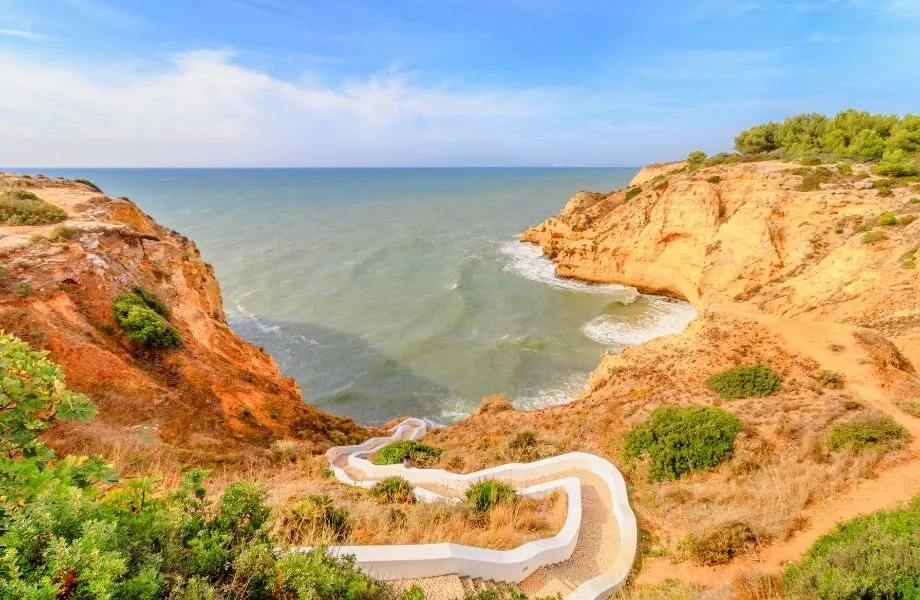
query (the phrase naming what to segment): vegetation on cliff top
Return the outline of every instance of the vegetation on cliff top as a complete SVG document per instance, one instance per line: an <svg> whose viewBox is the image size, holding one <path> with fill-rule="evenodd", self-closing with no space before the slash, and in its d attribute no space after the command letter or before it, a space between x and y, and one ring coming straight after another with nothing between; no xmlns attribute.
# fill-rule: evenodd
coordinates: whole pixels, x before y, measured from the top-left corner
<svg viewBox="0 0 920 600"><path fill-rule="evenodd" d="M698 406L686 407L661 407L653 411L646 424L635 427L627 436L624 454L626 461L632 461L648 456L650 460L649 477L657 481L677 479L696 470L709 469L732 457L735 439L741 430L741 421L732 414L718 408Z"/></svg>
<svg viewBox="0 0 920 600"><path fill-rule="evenodd" d="M713 375L706 380L706 385L724 399L739 399L751 397L760 397L767 396L780 389L781 377L767 367L759 364L751 365L736 365Z"/></svg>
<svg viewBox="0 0 920 600"><path fill-rule="evenodd" d="M440 449L426 444L411 440L401 440L395 442L389 443L378 450L373 457L374 464L385 465L400 464L407 460L415 462L423 461L435 458L441 453Z"/></svg>
<svg viewBox="0 0 920 600"><path fill-rule="evenodd" d="M920 154L920 116L909 114L902 116L877 114L849 109L830 117L815 112L790 116L782 122L768 122L743 131L735 138L735 149L743 155L777 153L785 157L799 158L823 156L880 163L875 167L878 174L895 177L918 175L917 159Z"/></svg>
<svg viewBox="0 0 920 600"><path fill-rule="evenodd" d="M67 216L66 212L60 208L46 202L31 191L16 189L0 192L0 224L15 225L42 225L55 223L65 220Z"/></svg>
<svg viewBox="0 0 920 600"><path fill-rule="evenodd" d="M163 494L155 489L155 475L119 482L116 474L99 457L58 457L38 440L38 434L57 419L91 419L96 410L87 397L68 390L59 367L18 339L0 333L0 396L4 405L0 415L0 579L1 599L108 598L140 599L233 597L258 599L289 598L372 600L396 597L388 586L357 570L352 559L330 557L322 549L279 556L266 526L269 516L264 486L242 482L230 484L216 502L208 501L202 484L208 472L196 469L185 473L178 491Z"/></svg>

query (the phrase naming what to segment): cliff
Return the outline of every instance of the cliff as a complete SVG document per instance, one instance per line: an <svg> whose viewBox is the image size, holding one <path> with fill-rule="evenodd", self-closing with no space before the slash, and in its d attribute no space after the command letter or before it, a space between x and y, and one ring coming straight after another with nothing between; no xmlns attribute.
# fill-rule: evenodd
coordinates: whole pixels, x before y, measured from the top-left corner
<svg viewBox="0 0 920 600"><path fill-rule="evenodd" d="M731 462L677 481L655 482L629 470L631 499L647 535L641 582L676 577L710 586L725 585L744 569L774 570L799 556L839 520L906 501L920 489L920 384L914 365L920 362L920 282L915 259L920 241L920 192L912 185L890 187L859 164L850 175L834 166L810 167L775 160L689 169L681 162L641 170L628 188L607 193L579 192L558 215L526 231L521 239L538 245L555 262L557 275L592 282L617 283L690 301L699 315L682 334L659 338L615 354L605 353L579 396L570 404L528 414L505 408L477 415L431 436L432 442L449 450L444 460L472 469L517 455L518 433L529 429L541 444L560 450L582 450L605 455L621 466L625 435L659 406L716 405L735 414L743 424ZM769 397L724 401L705 386L707 378L729 366L762 363L779 373L783 386ZM827 442L834 427L871 422L893 421L905 434L905 441L888 447L871 445L864 451L834 451ZM723 566L702 566L688 553L687 539L724 553L731 562Z"/></svg>
<svg viewBox="0 0 920 600"><path fill-rule="evenodd" d="M332 444L361 438L367 433L350 420L326 414L304 403L296 382L283 377L271 356L237 336L226 324L220 289L211 266L203 261L195 243L157 223L127 199L107 197L92 185L59 179L0 174L0 190L25 189L67 212L66 221L51 226L0 225L0 250L3 268L0 272L0 328L50 352L51 358L63 366L70 388L87 393L101 409L95 423L58 426L48 437L52 446L82 454L167 447L202 461L211 462L258 456L276 439L299 439L307 450L319 451ZM182 348L157 351L142 348L127 339L112 317L113 299L138 284L159 296L169 310L169 319L184 339Z"/></svg>

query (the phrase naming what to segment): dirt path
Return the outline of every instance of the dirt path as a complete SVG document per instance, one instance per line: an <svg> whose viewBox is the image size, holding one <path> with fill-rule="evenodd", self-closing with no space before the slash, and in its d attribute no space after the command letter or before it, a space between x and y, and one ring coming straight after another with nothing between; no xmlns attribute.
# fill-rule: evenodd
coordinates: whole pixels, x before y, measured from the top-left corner
<svg viewBox="0 0 920 600"><path fill-rule="evenodd" d="M863 403L887 414L910 433L912 439L901 462L888 468L875 478L860 481L842 493L810 506L803 515L808 519L808 525L785 542L765 548L758 554L722 567L709 567L690 564L674 564L666 558L647 558L637 578L638 582L657 582L672 578L714 587L728 584L739 571L749 570L778 571L786 562L798 560L819 537L834 528L836 524L873 511L897 507L920 493L920 421L897 408L891 397L876 385L868 355L852 334L859 328L835 323L784 319L743 310L744 316L754 319L769 327L777 336L804 355L813 359L823 367L846 374L846 389ZM844 344L845 348L837 352L831 350L830 343Z"/></svg>

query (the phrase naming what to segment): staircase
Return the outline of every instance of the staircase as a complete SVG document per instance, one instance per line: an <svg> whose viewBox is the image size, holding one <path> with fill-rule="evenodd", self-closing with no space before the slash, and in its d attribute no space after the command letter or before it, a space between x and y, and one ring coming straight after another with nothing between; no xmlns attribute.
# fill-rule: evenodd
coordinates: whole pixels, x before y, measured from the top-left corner
<svg viewBox="0 0 920 600"><path fill-rule="evenodd" d="M465 596L475 595L488 590L504 591L510 588L518 589L511 584L503 582L497 582L493 580L485 580L480 578L464 577L459 577Z"/></svg>

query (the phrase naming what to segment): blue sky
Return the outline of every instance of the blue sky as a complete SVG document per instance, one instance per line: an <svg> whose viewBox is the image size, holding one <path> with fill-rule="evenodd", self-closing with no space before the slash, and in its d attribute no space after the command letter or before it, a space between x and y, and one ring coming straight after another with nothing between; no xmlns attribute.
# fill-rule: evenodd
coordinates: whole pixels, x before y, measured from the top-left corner
<svg viewBox="0 0 920 600"><path fill-rule="evenodd" d="M749 125L801 111L833 112L849 107L889 113L920 112L920 82L915 63L920 51L920 0L647 0L643 2L568 0L174 0L140 1L90 0L0 0L0 166L417 166L464 165L629 165L679 158L696 147L710 152L731 149L733 134Z"/></svg>

